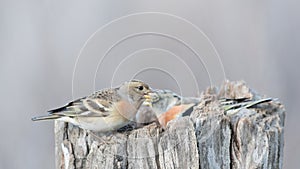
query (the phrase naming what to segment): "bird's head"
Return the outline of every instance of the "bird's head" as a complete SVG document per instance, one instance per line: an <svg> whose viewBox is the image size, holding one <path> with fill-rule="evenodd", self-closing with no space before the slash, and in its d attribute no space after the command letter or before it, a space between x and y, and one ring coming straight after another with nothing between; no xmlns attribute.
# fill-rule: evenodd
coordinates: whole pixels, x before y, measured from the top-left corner
<svg viewBox="0 0 300 169"><path fill-rule="evenodd" d="M151 92L150 86L145 83L141 81L137 80L132 80L128 82L126 82L122 85L121 85L119 89L120 93L123 97L129 97L127 98L130 102L134 103L138 103L139 105L144 101L148 99L150 99L151 96L149 95Z"/></svg>

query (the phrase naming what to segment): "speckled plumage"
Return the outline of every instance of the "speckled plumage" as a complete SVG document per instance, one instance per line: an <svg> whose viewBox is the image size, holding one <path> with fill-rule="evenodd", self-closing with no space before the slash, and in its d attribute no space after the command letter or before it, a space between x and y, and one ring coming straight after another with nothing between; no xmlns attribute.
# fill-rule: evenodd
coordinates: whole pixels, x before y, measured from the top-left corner
<svg viewBox="0 0 300 169"><path fill-rule="evenodd" d="M121 98L122 97L118 94L117 90L120 88L107 88L109 89L105 89L98 91L97 91L91 95L87 97L92 98L96 98L106 100L110 102L115 102L120 100Z"/></svg>
<svg viewBox="0 0 300 169"><path fill-rule="evenodd" d="M89 96L83 97L73 101L62 107L47 111L50 113L47 115L33 118L32 121L55 119L63 121L72 123L82 128L91 130L100 131L108 131L117 129L127 124L135 115L138 109L150 91L149 86L141 81L133 80L129 82L126 82L117 88L105 89L95 92Z"/></svg>

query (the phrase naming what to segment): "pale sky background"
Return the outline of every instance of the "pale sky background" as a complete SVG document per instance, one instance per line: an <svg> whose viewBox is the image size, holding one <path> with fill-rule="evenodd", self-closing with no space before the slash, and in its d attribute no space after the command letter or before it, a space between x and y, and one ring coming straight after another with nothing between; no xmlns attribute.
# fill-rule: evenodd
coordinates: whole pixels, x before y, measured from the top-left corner
<svg viewBox="0 0 300 169"><path fill-rule="evenodd" d="M298 168L300 164L300 145L299 122L300 114L298 108L300 92L299 61L300 45L300 2L291 0L281 1L282 0L210 1L198 0L188 2L168 0L162 2L144 1L93 1L21 0L0 0L0 76L1 80L0 91L1 114L0 123L1 142L0 147L0 168L11 169L19 168L38 169L53 169L55 165L54 156L54 145L53 122L34 123L29 119L33 116L44 114L47 109L63 105L72 99L72 76L77 57L86 40L99 28L113 20L126 15L141 12L159 12L172 14L186 19L204 32L210 39L219 53L227 78L231 80L244 80L259 93L278 98L285 104L287 111L285 131L284 168L291 169ZM208 42L194 27L180 19L162 14L149 14L147 15L137 15L115 22L99 32L87 45L79 59L75 73L73 94L75 98L89 94L95 89L99 89L120 83L138 73L137 78L147 81L155 88L168 88L187 96L195 95L210 84L219 85L224 78L222 69L219 61ZM99 65L98 71L95 76L97 65L110 46L128 35L141 32L159 32L160 34L145 34L127 39L112 49ZM203 61L205 68L196 55L188 47L193 48ZM155 69L141 70L148 67L155 67ZM189 44L187 48L180 40ZM180 41L170 38L179 37Z"/></svg>

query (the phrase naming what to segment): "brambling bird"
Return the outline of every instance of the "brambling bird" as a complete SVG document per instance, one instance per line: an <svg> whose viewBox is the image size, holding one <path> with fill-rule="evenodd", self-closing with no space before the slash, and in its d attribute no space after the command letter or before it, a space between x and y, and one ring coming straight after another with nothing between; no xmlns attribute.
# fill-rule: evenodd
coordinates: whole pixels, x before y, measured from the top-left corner
<svg viewBox="0 0 300 169"><path fill-rule="evenodd" d="M151 96L150 97L151 99L146 100L141 107L137 114L137 122L140 123L148 123L157 120L161 126L161 127L165 128L168 122L178 117L181 117L183 114L188 113L188 110L200 102L200 98L190 97L182 97L175 93L171 91L167 90L152 90ZM149 112L149 111L153 113L149 113Z"/></svg>
<svg viewBox="0 0 300 169"><path fill-rule="evenodd" d="M46 120L53 119L71 123L84 129L103 132L109 131L116 130L128 124L135 116L139 108L144 101L150 98L149 94L151 91L148 85L143 82L135 80L130 80L132 81L126 82L117 88L105 89L96 92L89 96L83 97L73 101L62 107L48 111L49 114L42 116L32 118L33 121Z"/></svg>

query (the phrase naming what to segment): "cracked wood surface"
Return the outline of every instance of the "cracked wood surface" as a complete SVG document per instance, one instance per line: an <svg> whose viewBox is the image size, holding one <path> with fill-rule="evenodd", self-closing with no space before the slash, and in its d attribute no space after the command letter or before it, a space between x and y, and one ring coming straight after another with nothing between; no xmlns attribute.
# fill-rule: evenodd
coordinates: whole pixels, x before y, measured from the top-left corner
<svg viewBox="0 0 300 169"><path fill-rule="evenodd" d="M83 130L73 125L61 122L55 122L56 168L64 168L68 169L75 168L158 168L164 169L175 168L211 168L215 169L222 168L240 168L245 169L260 168L265 169L282 168L283 156L283 130L285 114L285 109L278 101L274 101L260 104L252 108L244 109L238 109L236 112L226 115L220 105L219 98L230 98L235 99L248 98L256 100L263 98L251 90L242 82L225 82L220 89L210 88L201 94L202 101L194 109L190 116L179 118L169 122L166 129L163 132L155 123L136 129L128 129L121 131L109 133L96 133Z"/></svg>

